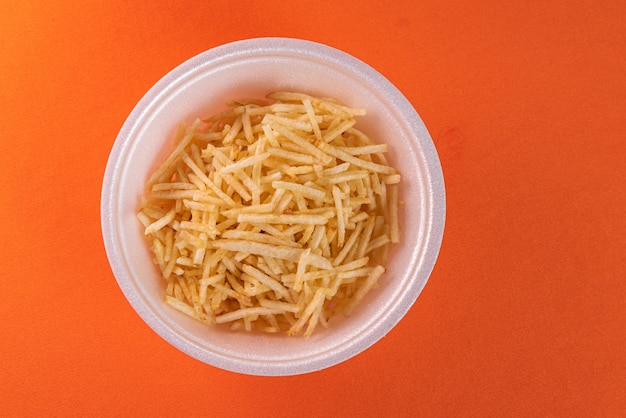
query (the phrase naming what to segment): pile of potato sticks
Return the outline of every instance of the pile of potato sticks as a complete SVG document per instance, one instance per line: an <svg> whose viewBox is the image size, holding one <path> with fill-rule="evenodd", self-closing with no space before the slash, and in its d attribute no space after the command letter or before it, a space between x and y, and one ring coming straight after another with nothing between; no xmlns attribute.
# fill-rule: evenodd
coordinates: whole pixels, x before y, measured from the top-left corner
<svg viewBox="0 0 626 418"><path fill-rule="evenodd" d="M165 302L202 323L214 324L230 323L230 328L303 335L307 339L319 324L327 328L330 318L338 313L349 315L385 272L385 264L390 245L400 241L398 214L398 184L402 177L387 161L388 144L376 143L355 127L357 116L365 115L364 109L346 107L336 100L289 92L276 92L266 96L267 100L241 100L230 102L226 111L204 120L196 120L190 127L182 122L176 135L174 150L150 178L138 214L158 266L166 283Z"/></svg>

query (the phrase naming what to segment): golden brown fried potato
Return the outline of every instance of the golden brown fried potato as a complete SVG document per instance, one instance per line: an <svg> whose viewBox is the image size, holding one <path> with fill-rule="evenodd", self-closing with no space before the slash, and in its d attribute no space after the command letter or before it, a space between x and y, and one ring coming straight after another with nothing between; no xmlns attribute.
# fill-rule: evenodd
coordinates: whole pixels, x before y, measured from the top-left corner
<svg viewBox="0 0 626 418"><path fill-rule="evenodd" d="M165 303L206 324L231 323L231 328L272 332L284 331L288 335L302 333L307 339L319 324L325 326L336 313L350 314L385 273L385 255L390 245L400 241L398 185L402 177L383 155L390 149L387 144L378 144L355 128L356 116L365 115L365 110L346 106L333 99L325 99L295 92L276 92L268 95L266 100L230 100L228 110L188 126L181 124L177 132L173 151L149 179L138 216L166 285Z"/></svg>

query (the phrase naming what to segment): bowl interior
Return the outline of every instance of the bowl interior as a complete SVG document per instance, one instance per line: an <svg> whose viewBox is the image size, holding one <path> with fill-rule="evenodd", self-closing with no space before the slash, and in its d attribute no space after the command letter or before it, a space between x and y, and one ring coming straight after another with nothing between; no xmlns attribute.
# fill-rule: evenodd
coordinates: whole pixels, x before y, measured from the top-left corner
<svg viewBox="0 0 626 418"><path fill-rule="evenodd" d="M105 245L116 279L132 306L154 331L173 345L199 360L227 370L259 375L286 375L303 373L325 368L358 354L382 337L403 317L423 288L432 269L440 246L445 206L442 177L438 159L428 132L409 103L393 85L367 65L344 53L316 43L285 39L258 39L230 44L210 50L191 59L169 73L150 90L133 111L120 132L110 157L103 186L102 220ZM319 96L332 96L351 106L367 108L368 115L358 119L357 127L377 141L390 143L389 161L402 172L400 220L403 233L401 242L391 252L387 271L379 288L373 290L349 318L337 317L330 320L330 329L318 328L308 341L302 338L229 331L221 327L207 327L167 306L163 301L164 287L160 274L151 261L151 255L136 214L146 179L172 149L172 137L178 123L211 115L224 109L226 101L238 98L259 98L278 90L300 91Z"/></svg>

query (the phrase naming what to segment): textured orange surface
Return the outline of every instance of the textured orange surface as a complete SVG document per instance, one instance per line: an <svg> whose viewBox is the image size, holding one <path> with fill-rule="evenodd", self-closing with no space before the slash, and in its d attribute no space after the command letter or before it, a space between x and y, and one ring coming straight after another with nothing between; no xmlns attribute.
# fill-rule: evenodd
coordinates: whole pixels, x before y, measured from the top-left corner
<svg viewBox="0 0 626 418"><path fill-rule="evenodd" d="M3 282L0 309L0 414L4 416L489 416L618 417L626 413L626 59L626 1L426 1L360 2L337 0L296 6L271 0L261 2L193 1L0 1L0 276ZM331 369L301 376L278 378L249 377L209 367L170 347L141 321L122 295L109 268L101 238L99 218L100 188L108 153L125 118L146 90L170 69L194 55L222 43L257 36L291 36L325 43L355 55L383 73L404 92L425 121L438 148L446 181L448 209L442 252L430 280L414 307L392 332L364 353Z"/></svg>

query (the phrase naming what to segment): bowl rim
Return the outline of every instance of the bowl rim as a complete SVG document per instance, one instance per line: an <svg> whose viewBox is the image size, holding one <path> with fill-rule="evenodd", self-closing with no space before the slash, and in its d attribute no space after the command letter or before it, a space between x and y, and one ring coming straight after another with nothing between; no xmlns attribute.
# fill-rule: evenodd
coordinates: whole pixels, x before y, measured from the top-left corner
<svg viewBox="0 0 626 418"><path fill-rule="evenodd" d="M364 351L383 337L401 320L415 302L425 286L432 272L440 251L445 224L446 206L444 178L438 155L431 137L420 116L405 96L383 75L361 60L339 49L317 42L293 38L264 37L235 41L211 48L188 59L168 72L149 89L130 112L120 130L111 150L102 182L101 203L101 226L106 254L115 278L127 300L136 312L158 335L183 352L205 363L230 371L254 375L294 375L316 371L338 364ZM420 259L419 273L425 277L422 281L414 280L402 295L401 300L394 304L395 314L385 327L375 327L348 347L342 346L330 353L331 361L325 358L320 361L307 358L283 363L271 362L267 364L248 363L243 359L225 359L214 353L206 354L203 349L187 339L182 342L175 331L152 313L142 295L138 295L123 265L123 258L114 227L115 187L118 180L115 175L123 160L123 152L146 111L175 85L183 80L187 74L199 71L208 63L228 60L243 53L279 53L314 59L329 64L378 86L378 89L393 92L388 98L411 127L412 133L419 145L422 159L425 163L425 174L428 178L430 202L425 240L425 250Z"/></svg>

